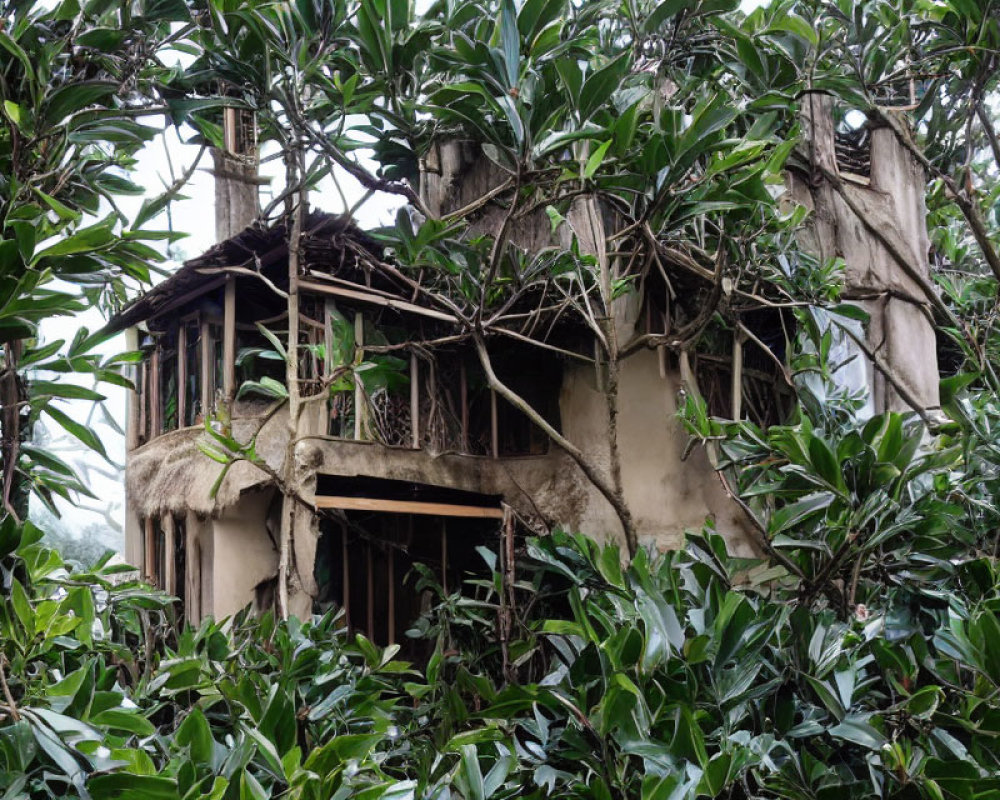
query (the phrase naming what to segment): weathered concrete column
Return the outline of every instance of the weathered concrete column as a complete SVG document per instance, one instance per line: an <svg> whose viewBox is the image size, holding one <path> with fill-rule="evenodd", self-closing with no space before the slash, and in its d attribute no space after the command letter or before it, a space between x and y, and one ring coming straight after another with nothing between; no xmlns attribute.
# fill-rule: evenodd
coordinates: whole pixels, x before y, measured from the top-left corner
<svg viewBox="0 0 1000 800"><path fill-rule="evenodd" d="M820 92L804 95L800 116L806 136L800 152L809 162L811 175L792 172L789 178L791 198L809 209L812 214L799 239L804 248L823 260L839 257L845 261L844 297L860 305L871 316L866 335L866 347L875 358L867 360L867 382L873 412L910 410L912 404L927 410L939 406L939 380L935 336L927 290L930 285L929 248L924 200L926 183L922 168L911 158L888 127L871 131L870 177L843 172L838 164L833 118L833 98Z"/></svg>
<svg viewBox="0 0 1000 800"><path fill-rule="evenodd" d="M232 108L225 108L223 121L225 149L213 148L212 153L214 163L216 240L221 242L237 234L253 222L259 214L258 189L258 158L256 144L255 120L252 113Z"/></svg>

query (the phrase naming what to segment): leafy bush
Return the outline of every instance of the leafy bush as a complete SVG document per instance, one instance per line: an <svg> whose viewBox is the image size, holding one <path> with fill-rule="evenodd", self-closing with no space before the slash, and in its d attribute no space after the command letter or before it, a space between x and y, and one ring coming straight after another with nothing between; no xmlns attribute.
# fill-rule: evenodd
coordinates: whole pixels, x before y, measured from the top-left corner
<svg viewBox="0 0 1000 800"><path fill-rule="evenodd" d="M690 537L686 551L662 554L641 553L626 567L617 548L563 533L528 541L513 591L499 575L445 598L414 630L433 641L433 654L420 671L361 637L348 638L335 614L286 624L247 615L174 633L172 600L137 584L112 585L108 567L70 575L31 524L0 529L0 562L7 601L0 608L5 697L0 703L0 788L4 797L427 798L579 797L588 798L776 797L785 798L867 797L987 798L1000 793L1000 626L996 559L982 553L948 477L961 457L944 437L920 447L920 430L889 414L855 431L844 418L802 422L763 434L746 425L727 430L725 451L744 466L744 489L785 563L733 559L713 529ZM768 501L756 502L750 487L764 484ZM504 614L511 620L512 636L499 635Z"/></svg>

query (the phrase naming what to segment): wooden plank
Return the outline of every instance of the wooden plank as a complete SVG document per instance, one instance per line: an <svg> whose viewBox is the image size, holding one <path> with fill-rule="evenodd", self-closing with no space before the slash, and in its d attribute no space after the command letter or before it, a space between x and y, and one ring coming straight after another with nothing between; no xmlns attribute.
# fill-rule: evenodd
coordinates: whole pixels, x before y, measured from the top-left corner
<svg viewBox="0 0 1000 800"><path fill-rule="evenodd" d="M354 402L355 422L354 436L355 440L361 440L364 428L363 423L365 404L365 390L359 374L355 371L355 398ZM355 363L362 361L364 356L363 348L364 340L364 318L361 312L356 312L354 319L355 347L356 348Z"/></svg>
<svg viewBox="0 0 1000 800"><path fill-rule="evenodd" d="M359 290L327 285L310 281L300 281L300 289L326 295L348 298L362 302L421 315L457 324L457 320L454 316L405 301L384 297Z"/></svg>
<svg viewBox="0 0 1000 800"><path fill-rule="evenodd" d="M223 389L226 400L230 403L235 397L236 389L236 281L233 275L226 276L224 299L223 337L223 358L224 370Z"/></svg>
<svg viewBox="0 0 1000 800"><path fill-rule="evenodd" d="M419 363L416 353L411 351L410 360L410 403L411 425L411 445L413 449L420 449L420 443L419 378Z"/></svg>
<svg viewBox="0 0 1000 800"><path fill-rule="evenodd" d="M206 418L211 411L213 404L213 389L212 382L214 355L211 338L209 321L203 316L200 320L200 368L201 390L201 415L202 419Z"/></svg>
<svg viewBox="0 0 1000 800"><path fill-rule="evenodd" d="M186 427L187 423L187 396L186 391L188 378L187 373L187 326L182 322L178 329L178 344L177 385L178 395L177 399L178 421L178 428Z"/></svg>
<svg viewBox="0 0 1000 800"><path fill-rule="evenodd" d="M503 513L499 507L489 507L401 500L392 500L370 497L353 497L320 495L316 497L316 509L329 508L347 510L359 510L441 516L502 519Z"/></svg>

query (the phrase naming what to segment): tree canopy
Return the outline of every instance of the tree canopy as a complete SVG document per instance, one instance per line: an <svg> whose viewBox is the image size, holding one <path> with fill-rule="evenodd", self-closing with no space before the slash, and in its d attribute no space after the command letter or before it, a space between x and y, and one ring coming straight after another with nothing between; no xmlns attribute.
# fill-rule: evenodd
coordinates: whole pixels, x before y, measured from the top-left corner
<svg viewBox="0 0 1000 800"><path fill-rule="evenodd" d="M1000 461L996 317L1000 150L996 128L1000 5L972 0L775 1L744 15L733 0L436 2L420 12L409 0L65 3L7 2L0 13L0 402L4 514L0 526L0 790L10 797L518 797L993 797L998 790L997 490ZM119 209L139 150L171 125L196 147L222 146L222 108L253 111L262 141L277 146L287 177L263 215L299 221L324 179L359 182L367 194L393 194L405 205L394 226L376 232L388 251L382 267L404 277L425 302L453 314L490 374L487 340L529 336L521 302L543 296L591 330L605 374L613 450L617 365L644 347L665 347L679 356L714 348L760 309L791 320L773 354L797 401L781 425L712 418L697 393L688 393L682 413L694 440L714 449L734 497L754 524L763 561L733 561L711 529L693 536L687 552L653 558L637 546L616 468L575 458L619 513L631 562L623 568L618 550L560 534L533 542L515 588L496 575L468 596L450 595L414 628L434 653L421 671L339 630L335 615L309 621L239 620L176 632L169 600L138 585L112 586L113 568L69 575L26 518L29 489L45 501L87 489L63 460L31 442L31 426L42 414L100 454L103 443L59 402L101 396L60 379L72 371L127 385L117 368L135 356L95 357L99 336L83 330L69 343L40 340L39 321L93 307L115 310L163 257L154 245L177 234L152 230L186 176L130 218ZM935 322L943 375L940 414L860 414L862 400L837 382L828 317L864 318L840 297L842 262L820 262L797 237L807 216L783 191L789 170L821 183L801 122L805 98L818 91L833 96L842 135L859 143L871 128L888 128L924 171L932 270L921 301ZM468 142L491 179L483 194L446 208L431 200L437 146ZM675 312L666 330L619 341L614 303L655 279L669 288ZM515 636L501 642L495 630L499 611L515 614ZM528 248L520 237L540 224L548 246ZM524 401L492 375L493 387L514 404ZM572 456L575 445L553 429L548 432Z"/></svg>

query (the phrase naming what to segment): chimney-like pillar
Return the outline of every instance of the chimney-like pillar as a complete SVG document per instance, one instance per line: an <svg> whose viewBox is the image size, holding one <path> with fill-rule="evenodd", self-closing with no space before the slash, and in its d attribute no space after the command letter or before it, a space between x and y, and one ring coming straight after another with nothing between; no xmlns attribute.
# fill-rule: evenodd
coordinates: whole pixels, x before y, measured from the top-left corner
<svg viewBox="0 0 1000 800"><path fill-rule="evenodd" d="M229 239L250 225L259 215L258 188L258 156L256 140L256 126L253 111L226 107L224 111L223 124L225 149L212 149L214 164L216 241Z"/></svg>

